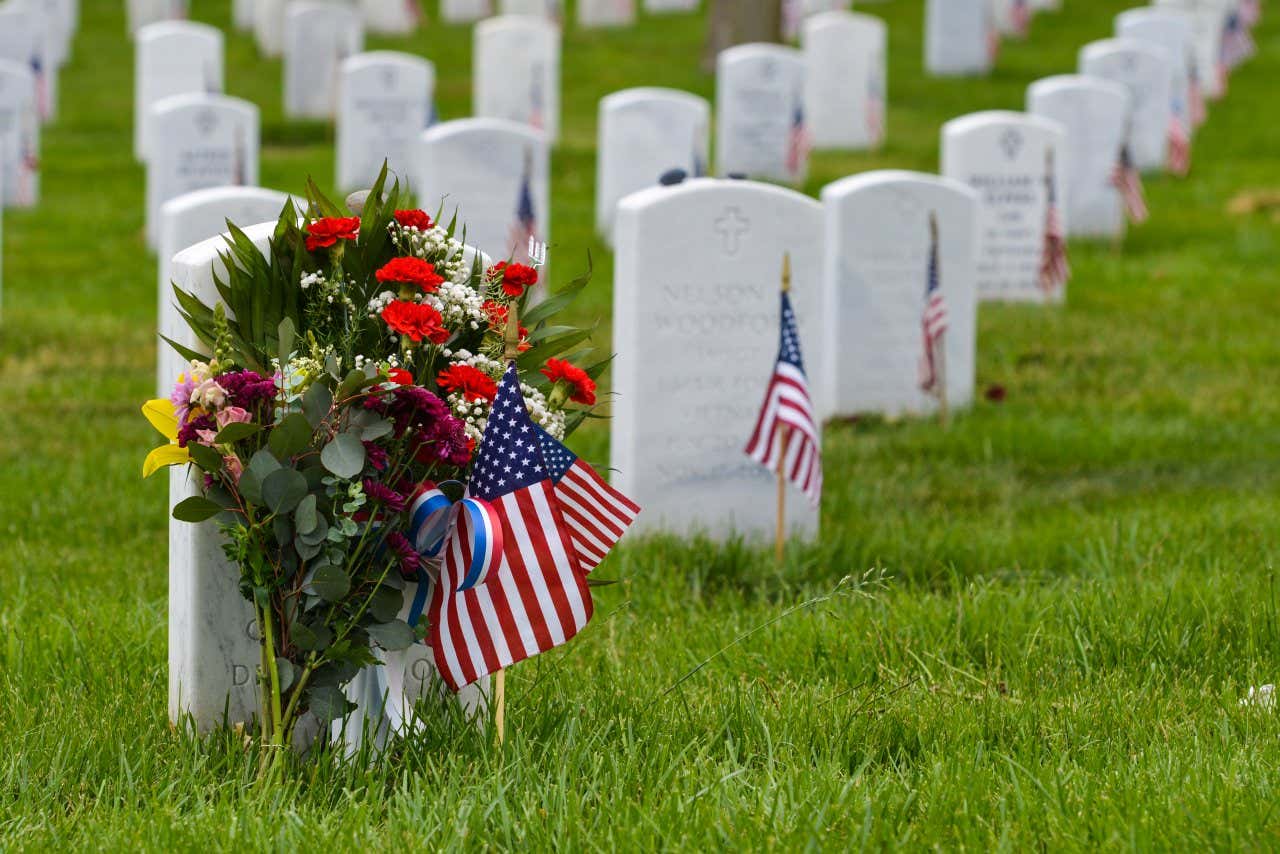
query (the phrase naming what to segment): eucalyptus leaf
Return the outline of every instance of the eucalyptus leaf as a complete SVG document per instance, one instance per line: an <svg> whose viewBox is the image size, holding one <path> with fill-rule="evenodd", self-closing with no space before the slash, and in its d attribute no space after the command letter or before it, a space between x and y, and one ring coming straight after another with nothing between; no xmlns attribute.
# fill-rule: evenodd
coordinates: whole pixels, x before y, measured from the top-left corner
<svg viewBox="0 0 1280 854"><path fill-rule="evenodd" d="M327 601L332 602L339 600L350 591L350 578L344 570L336 566L327 565L317 569L311 578L310 585L311 591L320 596Z"/></svg>
<svg viewBox="0 0 1280 854"><path fill-rule="evenodd" d="M172 515L176 520L194 523L204 521L220 513L223 509L220 505L202 496L191 496L178 503L173 509Z"/></svg>
<svg viewBox="0 0 1280 854"><path fill-rule="evenodd" d="M223 427L214 438L214 444L231 444L254 435L261 431L261 426L245 422L232 422Z"/></svg>
<svg viewBox="0 0 1280 854"><path fill-rule="evenodd" d="M303 542L320 548L321 544L326 540L329 529L329 525L323 516L318 515L315 527L309 532L299 534L299 539Z"/></svg>
<svg viewBox="0 0 1280 854"><path fill-rule="evenodd" d="M332 394L327 386L319 381L311 385L303 395L302 406L303 413L312 428L317 427L329 413L333 402Z"/></svg>
<svg viewBox="0 0 1280 854"><path fill-rule="evenodd" d="M277 542L280 546L284 546L290 543L294 537L294 527L288 516L278 515L272 520L273 532Z"/></svg>
<svg viewBox="0 0 1280 854"><path fill-rule="evenodd" d="M287 659L282 657L277 657L275 661L280 683L280 688L281 692L287 691L294 683L296 679L296 669L292 663Z"/></svg>
<svg viewBox="0 0 1280 854"><path fill-rule="evenodd" d="M404 597L401 591L382 584L371 596L368 612L377 622L384 623L395 619L403 607Z"/></svg>
<svg viewBox="0 0 1280 854"><path fill-rule="evenodd" d="M306 479L302 474L291 468L283 468L268 475L262 482L262 497L264 505L272 512L278 514L291 512L308 493Z"/></svg>
<svg viewBox="0 0 1280 854"><path fill-rule="evenodd" d="M305 415L296 412L288 415L271 431L268 440L268 446L272 453L282 462L286 462L293 456L305 450L311 442L312 426Z"/></svg>
<svg viewBox="0 0 1280 854"><path fill-rule="evenodd" d="M322 449L321 461L329 471L340 478L349 479L355 478L363 470L365 459L365 450L359 438L349 433L342 433L337 436Z"/></svg>
<svg viewBox="0 0 1280 854"><path fill-rule="evenodd" d="M384 418L379 418L361 429L361 439L364 441L373 441L388 435L393 431L393 425L391 421Z"/></svg>
<svg viewBox="0 0 1280 854"><path fill-rule="evenodd" d="M397 619L387 622L377 623L367 626L367 631L371 640L387 651L395 651L405 649L415 641L413 630L403 621Z"/></svg>
<svg viewBox="0 0 1280 854"><path fill-rule="evenodd" d="M223 456L212 448L197 442L189 442L186 447L193 460L199 468L208 473L215 474L223 467Z"/></svg>
<svg viewBox="0 0 1280 854"><path fill-rule="evenodd" d="M281 367L287 365L294 348L296 337L296 331L291 318L286 317L279 323L278 330L279 355Z"/></svg>
<svg viewBox="0 0 1280 854"><path fill-rule="evenodd" d="M293 539L293 546L298 553L301 559L308 561L320 554L322 549L322 545L318 543L309 543L300 537Z"/></svg>
<svg viewBox="0 0 1280 854"><path fill-rule="evenodd" d="M291 638L295 646L305 651L322 651L333 641L333 634L331 629L321 623L308 624L299 622L294 624L291 628Z"/></svg>
<svg viewBox="0 0 1280 854"><path fill-rule="evenodd" d="M318 523L318 517L316 507L316 495L308 494L302 498L294 512L294 520L298 534L308 534L314 531Z"/></svg>
<svg viewBox="0 0 1280 854"><path fill-rule="evenodd" d="M307 691L308 705L311 712L321 721L326 723L341 718L347 714L349 707L354 709L354 704L349 703L342 691L335 686L316 686Z"/></svg>

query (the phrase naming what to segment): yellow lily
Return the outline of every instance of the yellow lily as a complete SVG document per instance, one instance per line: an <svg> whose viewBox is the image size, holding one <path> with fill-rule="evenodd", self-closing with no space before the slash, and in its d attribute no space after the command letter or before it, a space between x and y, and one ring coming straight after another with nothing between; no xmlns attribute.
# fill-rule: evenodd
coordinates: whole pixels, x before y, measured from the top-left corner
<svg viewBox="0 0 1280 854"><path fill-rule="evenodd" d="M146 458L143 465L143 478L148 477L161 468L191 462L188 450L177 445L178 423L173 404L169 399L153 399L145 403L142 408L143 414L155 429L171 441L167 444L153 449Z"/></svg>

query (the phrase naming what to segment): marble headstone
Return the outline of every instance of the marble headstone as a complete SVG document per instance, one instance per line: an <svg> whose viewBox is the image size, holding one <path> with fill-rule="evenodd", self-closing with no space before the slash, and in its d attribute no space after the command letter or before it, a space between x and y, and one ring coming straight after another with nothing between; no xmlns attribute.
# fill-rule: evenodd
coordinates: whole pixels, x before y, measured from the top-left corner
<svg viewBox="0 0 1280 854"><path fill-rule="evenodd" d="M161 21L187 19L189 11L189 0L127 0L125 5L128 29L131 36L135 34L144 26Z"/></svg>
<svg viewBox="0 0 1280 854"><path fill-rule="evenodd" d="M158 326L160 335L176 341L186 326L174 306L172 260L181 250L227 232L227 220L242 228L260 223L277 221L289 197L277 191L254 187L213 187L181 195L166 202L161 208L159 248L157 252ZM160 341L157 362L157 397L168 398L179 373L185 369L185 362L170 346ZM295 200L295 205L301 210L305 207Z"/></svg>
<svg viewBox="0 0 1280 854"><path fill-rule="evenodd" d="M1125 87L1130 97L1128 141L1135 164L1142 172L1162 171L1165 167L1168 154L1168 135L1172 112L1170 61L1165 52L1146 42L1130 39L1106 39L1087 44L1080 51L1078 67L1082 74L1115 82Z"/></svg>
<svg viewBox="0 0 1280 854"><path fill-rule="evenodd" d="M274 58L282 55L284 47L284 23L287 0L254 0L254 9L253 34L260 55L267 58Z"/></svg>
<svg viewBox="0 0 1280 854"><path fill-rule="evenodd" d="M359 0L359 6L365 27L371 33L394 35L404 35L414 32L422 21L423 13L419 0Z"/></svg>
<svg viewBox="0 0 1280 854"><path fill-rule="evenodd" d="M1205 97L1216 100L1225 94L1227 82L1226 70L1222 64L1224 35L1229 15L1236 10L1237 4L1232 0L1155 0L1154 6L1182 11L1188 15L1192 33L1192 58Z"/></svg>
<svg viewBox="0 0 1280 854"><path fill-rule="evenodd" d="M827 12L807 18L803 26L801 42L805 60L805 118L809 126L814 147L821 149L863 149L877 147L884 139L887 98L886 28L882 20L873 16L848 12Z"/></svg>
<svg viewBox="0 0 1280 854"><path fill-rule="evenodd" d="M836 417L875 412L891 416L934 412L937 399L921 390L919 382L923 346L922 319L926 298L932 238L929 219L936 220L938 239L938 279L950 319L944 342L944 372L949 407L964 407L971 402L974 389L976 322L976 263L980 198L974 190L958 182L928 174L902 171L874 171L848 177L824 187L821 196L825 214L824 261L828 333L827 396Z"/></svg>
<svg viewBox="0 0 1280 854"><path fill-rule="evenodd" d="M651 14L660 14L694 12L698 11L701 0L644 0L643 7L645 12Z"/></svg>
<svg viewBox="0 0 1280 854"><path fill-rule="evenodd" d="M1181 10L1149 8L1137 8L1120 13L1115 20L1115 31L1118 38L1130 38L1149 43L1165 53L1170 63L1170 90L1172 115L1190 135L1194 130L1191 108L1191 82L1194 66L1194 49L1190 16Z"/></svg>
<svg viewBox="0 0 1280 854"><path fill-rule="evenodd" d="M155 146L147 163L146 208L147 247L158 249L160 207L168 200L195 190L221 186L254 186L258 185L260 124L258 107L250 102L228 96L199 94L170 96L154 105L150 126L154 133Z"/></svg>
<svg viewBox="0 0 1280 854"><path fill-rule="evenodd" d="M38 203L40 192L40 122L35 102L35 77L26 65L7 60L0 60L0 189L0 207L32 207Z"/></svg>
<svg viewBox="0 0 1280 854"><path fill-rule="evenodd" d="M781 21L783 40L792 41L802 33L806 21L809 17L835 11L848 11L853 5L851 0L781 0Z"/></svg>
<svg viewBox="0 0 1280 854"><path fill-rule="evenodd" d="M183 21L170 21L147 25L137 33L135 41L134 110L134 154L137 159L145 161L147 148L147 117L151 106L161 99L174 95L193 93L222 93L224 89L224 39L221 31L209 25Z"/></svg>
<svg viewBox="0 0 1280 854"><path fill-rule="evenodd" d="M977 265L977 291L980 300L1061 301L1066 295L1063 287L1048 295L1039 286L1039 273L1044 254L1050 181L1059 200L1063 199L1060 155L1065 147L1065 129L1055 121L1018 112L990 111L967 115L947 122L942 129L941 174L975 188L981 195L979 255ZM1070 220L1061 203L1058 207L1064 232L1069 232Z"/></svg>
<svg viewBox="0 0 1280 854"><path fill-rule="evenodd" d="M347 59L342 65L336 127L336 183L341 191L347 192L370 187L386 160L390 171L404 184L409 180L412 149L432 118L435 81L435 67L428 61L412 54L380 51L360 54Z"/></svg>
<svg viewBox="0 0 1280 854"><path fill-rule="evenodd" d="M252 32L254 24L254 8L255 0L232 0L232 25L236 30L244 32Z"/></svg>
<svg viewBox="0 0 1280 854"><path fill-rule="evenodd" d="M614 402L610 425L612 482L646 508L636 523L637 530L705 534L721 540L738 534L757 540L773 536L775 528L775 476L749 459L743 451L753 430L778 351L780 320L780 273L785 252L791 253L793 276L791 297L799 328L804 362L818 415L824 414L822 366L826 364L821 280L822 206L790 189L750 181L703 178L641 191L623 199L618 210L614 283ZM786 521L789 535L814 536L819 514L797 490L789 490Z"/></svg>
<svg viewBox="0 0 1280 854"><path fill-rule="evenodd" d="M525 15L510 15L491 18L478 23L474 29L473 82L473 112L476 117L503 119L526 124L540 131L553 143L558 139L560 108L560 31L558 26L543 19Z"/></svg>
<svg viewBox="0 0 1280 854"><path fill-rule="evenodd" d="M543 243L549 242L550 190L549 146L544 136L529 126L504 120L476 118L451 121L435 125L422 134L415 150L412 182L422 209L433 211L442 204L446 221L457 211L459 226L465 225L467 242L495 259L528 263L528 243L530 236Z"/></svg>
<svg viewBox="0 0 1280 854"><path fill-rule="evenodd" d="M993 66L999 37L996 31L990 0L926 0L925 66L929 75L936 76L986 75Z"/></svg>
<svg viewBox="0 0 1280 854"><path fill-rule="evenodd" d="M636 88L619 91L600 100L599 111L596 186L596 224L598 233L611 243L617 201L628 194L657 184L660 176L672 169L680 169L689 177L706 175L708 162L710 107L704 98L682 91L662 88Z"/></svg>
<svg viewBox="0 0 1280 854"><path fill-rule="evenodd" d="M583 28L612 27L627 26L634 23L636 17L635 0L577 0L577 21L579 26Z"/></svg>
<svg viewBox="0 0 1280 854"><path fill-rule="evenodd" d="M716 58L716 173L721 176L734 175L798 184L803 182L807 174L811 136L804 110L805 63L801 52L795 48L765 44L745 44L723 50Z"/></svg>
<svg viewBox="0 0 1280 854"><path fill-rule="evenodd" d="M563 18L563 0L498 0L498 15L520 15L541 17L554 22L560 22Z"/></svg>
<svg viewBox="0 0 1280 854"><path fill-rule="evenodd" d="M35 11L17 3L12 2L0 5L0 60L7 60L27 66L32 72L35 79L36 107L42 121L49 121L56 115L58 72L56 64L52 62L49 38L45 19Z"/></svg>
<svg viewBox="0 0 1280 854"><path fill-rule="evenodd" d="M465 23L480 20L492 14L492 0L441 0L439 9L441 18L446 23Z"/></svg>
<svg viewBox="0 0 1280 854"><path fill-rule="evenodd" d="M284 114L292 118L329 119L333 117L335 111L340 70L343 62L363 49L363 25L358 11L351 6L329 0L293 0L286 9L284 40Z"/></svg>
<svg viewBox="0 0 1280 854"><path fill-rule="evenodd" d="M1062 197L1070 236L1119 237L1125 233L1126 221L1121 196L1111 179L1126 137L1130 98L1126 87L1105 79L1080 75L1059 75L1036 81L1027 90L1027 112L1056 121L1065 129L1066 145L1059 153L1064 192Z"/></svg>

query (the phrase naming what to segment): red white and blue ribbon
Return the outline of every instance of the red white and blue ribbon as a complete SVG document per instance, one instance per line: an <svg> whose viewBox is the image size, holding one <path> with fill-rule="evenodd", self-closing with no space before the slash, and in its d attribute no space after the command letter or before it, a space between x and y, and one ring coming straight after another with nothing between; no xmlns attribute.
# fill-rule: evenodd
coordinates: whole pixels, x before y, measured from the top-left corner
<svg viewBox="0 0 1280 854"><path fill-rule="evenodd" d="M481 583L501 560L503 550L501 522L496 510L486 501L469 497L455 503L434 482L423 483L415 492L410 507L409 540L423 557L429 560L441 560L446 544L452 544L463 572L457 591L466 591ZM415 625L425 608L429 584L427 574L420 570L418 587L408 617L409 625Z"/></svg>

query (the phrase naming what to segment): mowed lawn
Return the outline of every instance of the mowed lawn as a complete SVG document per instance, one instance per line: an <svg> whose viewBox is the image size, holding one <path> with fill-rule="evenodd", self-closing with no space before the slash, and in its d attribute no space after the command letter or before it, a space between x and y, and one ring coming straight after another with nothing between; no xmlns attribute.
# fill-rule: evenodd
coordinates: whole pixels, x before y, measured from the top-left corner
<svg viewBox="0 0 1280 854"><path fill-rule="evenodd" d="M1279 188L1280 7L1259 30L1260 56L1238 74L1197 141L1192 176L1148 182L1153 219L1123 246L1072 244L1073 279L1065 308L984 305L980 312L978 387L1003 389L942 429L929 420L829 426L821 541L794 549L780 570L762 547L669 540L630 543L597 572L622 583L598 591L597 618L576 642L512 669L505 748L446 724L371 767L322 760L273 793L254 789L252 759L226 734L201 743L171 733L167 724L165 480L141 481L140 460L157 439L138 412L151 390L155 344L155 267L142 242L144 173L131 157L132 56L119 0L85 0L73 59L62 75L62 114L43 139L44 199L37 211L4 213L4 303L0 339L0 848L197 850L399 848L847 849L898 845L937 849L1256 848L1280 846L1280 720L1238 704L1250 685L1280 680L1276 571L1280 474L1280 209L1233 213L1232 199ZM554 157L553 250L561 277L595 262L596 276L575 321L601 320L600 346L607 348L612 258L592 235L596 102L627 85L672 85L711 96L714 80L700 68L702 20L671 16L618 32L565 34L564 138ZM890 21L890 144L879 154L816 156L809 192L854 171L884 167L936 170L940 123L978 108L1020 108L1030 80L1074 69L1077 48L1106 34L1125 0L1066 0L1066 12L1037 18L1029 42L1007 46L988 80L928 80L921 71L922 1L867 3ZM298 192L308 174L332 185L332 129L282 120L280 63L259 60L248 36L228 33L228 91L257 101L264 115L263 185ZM435 61L444 118L469 113L470 29L432 26L411 40L369 39L369 46L411 49ZM575 440L588 459L607 460L607 431L596 428ZM226 0L196 0L196 16L226 27Z"/></svg>

